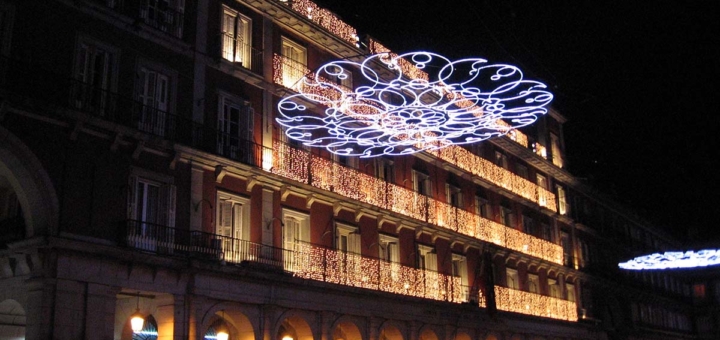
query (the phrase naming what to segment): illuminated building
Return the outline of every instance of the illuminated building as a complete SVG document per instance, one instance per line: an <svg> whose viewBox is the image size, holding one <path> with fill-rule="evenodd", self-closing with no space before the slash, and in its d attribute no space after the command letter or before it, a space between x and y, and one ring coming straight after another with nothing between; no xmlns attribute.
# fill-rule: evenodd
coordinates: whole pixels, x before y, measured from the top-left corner
<svg viewBox="0 0 720 340"><path fill-rule="evenodd" d="M331 60L391 50L369 37L361 39L355 29L312 1L55 0L0 1L0 339L204 339L391 340L638 339L695 338L689 282L663 273L620 273L616 264L637 250L671 250L675 242L589 188L564 170L562 116L554 110L523 130L511 130L508 121L491 122L508 128L507 135L479 143L405 155L361 159L334 154L287 140L277 120L279 100L293 94L304 75ZM397 66L415 80L428 76L408 62L398 61ZM327 79L346 89L360 85L360 76ZM320 113L322 104L308 109Z"/></svg>

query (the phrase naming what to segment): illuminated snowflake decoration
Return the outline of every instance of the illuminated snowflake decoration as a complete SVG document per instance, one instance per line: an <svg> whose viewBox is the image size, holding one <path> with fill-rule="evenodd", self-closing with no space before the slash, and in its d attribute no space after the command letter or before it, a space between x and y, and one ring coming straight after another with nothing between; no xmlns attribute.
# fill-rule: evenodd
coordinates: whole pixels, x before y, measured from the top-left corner
<svg viewBox="0 0 720 340"><path fill-rule="evenodd" d="M524 79L522 71L514 66L503 64L488 64L486 60L477 58L452 61L434 53L414 52L401 55L383 53L370 56L360 63L349 61L334 61L320 67L317 72L305 76L294 87L299 93L283 98L278 105L280 115L276 120L283 126L288 137L310 147L322 147L335 154L365 158L383 155L397 155L434 150L453 145L473 143L506 134L512 130L532 124L541 115L547 113L546 105L554 98L545 85L537 81ZM344 79L350 78L351 72L364 78L355 82L365 84L353 90L340 85ZM324 111L320 116L309 112L311 107L321 107Z"/></svg>
<svg viewBox="0 0 720 340"><path fill-rule="evenodd" d="M662 254L657 253L649 255L638 257L626 262L619 264L619 268L633 270L660 269L690 268L711 266L720 264L720 250L715 250L709 249L707 250L680 252L666 252Z"/></svg>

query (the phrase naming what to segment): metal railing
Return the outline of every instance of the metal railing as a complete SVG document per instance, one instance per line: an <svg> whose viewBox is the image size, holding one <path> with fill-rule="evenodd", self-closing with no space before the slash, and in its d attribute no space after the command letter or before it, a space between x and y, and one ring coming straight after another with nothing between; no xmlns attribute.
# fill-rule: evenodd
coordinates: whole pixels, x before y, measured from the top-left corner
<svg viewBox="0 0 720 340"><path fill-rule="evenodd" d="M168 1L158 0L145 0L140 3L139 10L139 17L143 19L145 23L155 28L168 33L176 37L182 37L183 33L183 26L184 14L176 9L174 8L169 8Z"/></svg>
<svg viewBox="0 0 720 340"><path fill-rule="evenodd" d="M468 287L461 284L461 278L429 270L415 268L385 261L375 257L369 257L299 241L289 243L293 249L284 249L211 233L178 229L157 224L134 220L127 220L120 238L122 244L128 247L158 254L196 256L238 264L245 263L256 263L276 267L301 278L404 295L458 303L472 301L480 302L482 297L476 291L472 297Z"/></svg>
<svg viewBox="0 0 720 340"><path fill-rule="evenodd" d="M222 57L224 59L248 69L258 74L262 73L263 67L262 58L263 60L262 50L257 49L246 43L241 39L225 32L221 33L222 39Z"/></svg>

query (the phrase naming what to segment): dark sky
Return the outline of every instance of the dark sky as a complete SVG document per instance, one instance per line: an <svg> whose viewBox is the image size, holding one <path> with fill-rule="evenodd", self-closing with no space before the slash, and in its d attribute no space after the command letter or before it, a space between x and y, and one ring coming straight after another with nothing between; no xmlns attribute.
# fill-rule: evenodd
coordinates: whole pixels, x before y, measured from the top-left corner
<svg viewBox="0 0 720 340"><path fill-rule="evenodd" d="M720 240L715 230L720 220L720 159L720 109L718 105L720 85L720 8L716 1L702 0L669 1L539 0L487 0L385 1L317 0L319 5L337 13L360 32L371 35L396 52L428 50L453 58L482 57L490 61L516 64L532 79L539 79L549 85L555 96L553 106L569 119L565 126L566 147L569 160L568 170L578 177L585 178L596 188L632 208L641 215L679 235L686 235L690 229L697 229L701 240Z"/></svg>

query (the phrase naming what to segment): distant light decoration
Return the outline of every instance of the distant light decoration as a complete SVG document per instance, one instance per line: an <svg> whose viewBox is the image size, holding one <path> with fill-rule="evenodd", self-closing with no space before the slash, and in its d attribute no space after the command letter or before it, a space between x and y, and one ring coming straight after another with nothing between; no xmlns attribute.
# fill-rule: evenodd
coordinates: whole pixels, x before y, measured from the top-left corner
<svg viewBox="0 0 720 340"><path fill-rule="evenodd" d="M705 249L707 250L679 252L666 252L662 254L658 253L637 257L624 263L619 263L619 267L623 269L634 270L647 270L670 269L704 267L716 265L720 265L720 249Z"/></svg>
<svg viewBox="0 0 720 340"><path fill-rule="evenodd" d="M488 64L485 59L470 58L453 61L432 52L413 52L400 55L381 53L366 58L360 63L345 60L331 62L320 67L318 71L300 79L302 85L295 87L300 93L283 98L278 105L280 115L276 120L284 127L287 136L308 146L324 148L334 154L366 158L384 155L399 155L440 149L452 145L468 144L507 134L511 131L534 123L540 115L547 113L546 105L554 98L541 82L526 79L517 67L505 64ZM350 76L350 69L363 76L366 84L351 90L338 85L335 79L341 80ZM417 69L425 71L432 69L438 71L426 79L404 74L409 62ZM313 115L308 108L317 104L325 108L322 114Z"/></svg>

